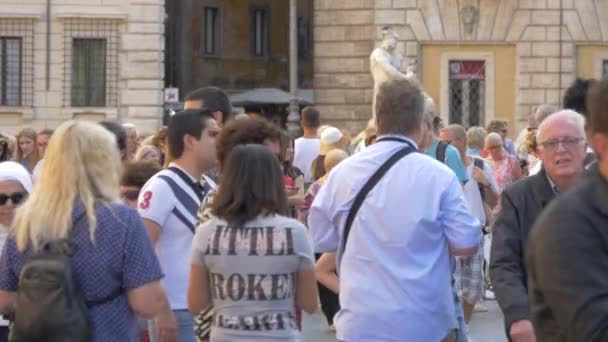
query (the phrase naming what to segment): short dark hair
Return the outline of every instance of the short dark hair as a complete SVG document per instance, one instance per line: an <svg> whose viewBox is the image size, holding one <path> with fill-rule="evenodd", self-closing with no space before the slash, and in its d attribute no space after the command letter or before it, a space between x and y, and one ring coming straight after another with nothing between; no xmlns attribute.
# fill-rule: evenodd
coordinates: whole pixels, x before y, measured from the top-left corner
<svg viewBox="0 0 608 342"><path fill-rule="evenodd" d="M99 122L99 124L115 135L117 145L121 153L125 153L127 146L127 139L126 132L122 125L114 121L107 120Z"/></svg>
<svg viewBox="0 0 608 342"><path fill-rule="evenodd" d="M287 215L287 198L282 174L278 159L264 146L253 144L235 146L227 161L222 176L222 180L217 193L213 201L212 214L228 222L229 226L237 228L261 215L267 216L276 214L281 215Z"/></svg>
<svg viewBox="0 0 608 342"><path fill-rule="evenodd" d="M608 135L608 77L602 80L594 83L589 90L587 101L589 111L588 120L588 127L594 132Z"/></svg>
<svg viewBox="0 0 608 342"><path fill-rule="evenodd" d="M169 153L172 158L179 158L183 155L184 149L184 137L187 135L193 136L198 140L202 137L202 132L206 129L208 120L214 119L210 111L194 110L186 110L175 114L170 118L167 131L167 138Z"/></svg>
<svg viewBox="0 0 608 342"><path fill-rule="evenodd" d="M45 135L49 137L51 137L53 135L54 131L51 129L44 129L38 133L38 137L40 135Z"/></svg>
<svg viewBox="0 0 608 342"><path fill-rule="evenodd" d="M161 170L157 163L149 161L130 161L125 164L123 173L120 184L124 186L132 186L137 187L141 189L149 179Z"/></svg>
<svg viewBox="0 0 608 342"><path fill-rule="evenodd" d="M321 123L320 122L320 115L319 111L315 108L311 106L306 106L302 111L301 117L302 119L302 125L308 128L316 128L320 127Z"/></svg>
<svg viewBox="0 0 608 342"><path fill-rule="evenodd" d="M239 145L250 144L263 144L266 140L279 141L280 137L280 131L278 127L266 119L259 117L251 117L246 120L233 120L223 127L217 138L216 144L217 158L221 170L226 161L234 148Z"/></svg>
<svg viewBox="0 0 608 342"><path fill-rule="evenodd" d="M376 97L375 109L378 135L391 134L399 134L403 135L411 133L418 129L421 125L423 120L424 106L424 98L422 92L419 87L415 82L405 79L397 79L382 83L378 90Z"/></svg>
<svg viewBox="0 0 608 342"><path fill-rule="evenodd" d="M577 78L570 87L566 90L564 95L563 102L564 109L570 109L575 111L587 117L587 96L590 86L593 84L594 80L588 79Z"/></svg>
<svg viewBox="0 0 608 342"><path fill-rule="evenodd" d="M213 112L219 111L222 112L222 123L225 123L232 115L232 106L227 94L217 87L210 86L208 87L203 87L190 92L186 95L185 100L188 101L201 101L203 107L199 109Z"/></svg>

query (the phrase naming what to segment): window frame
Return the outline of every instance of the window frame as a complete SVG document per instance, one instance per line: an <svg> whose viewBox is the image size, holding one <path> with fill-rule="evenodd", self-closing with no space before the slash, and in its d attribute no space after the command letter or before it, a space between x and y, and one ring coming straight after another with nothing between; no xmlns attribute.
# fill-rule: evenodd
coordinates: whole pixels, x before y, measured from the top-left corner
<svg viewBox="0 0 608 342"><path fill-rule="evenodd" d="M106 107L107 103L107 75L108 43L108 39L104 37L72 37L72 62L70 92L70 107ZM94 55L90 45L89 49L85 48L85 63L84 80L85 88L84 103L76 103L77 96L75 96L77 67L76 65L77 61L76 44L77 41L98 41L103 42L103 69L100 75L103 75L102 86L100 89L102 89L103 93L100 97L101 101L98 103L94 101L95 97L92 91L95 80L91 80L90 76L94 74L92 71L93 66L86 63L93 63L91 56Z"/></svg>
<svg viewBox="0 0 608 342"><path fill-rule="evenodd" d="M222 55L222 50L223 46L222 42L223 12L221 7L215 6L203 6L201 25L201 54L204 56L214 57L218 57ZM207 10L211 10L215 11L215 22L211 25L213 25L213 30L212 34L213 40L213 51L209 52L207 49L207 40L208 36L207 32L208 24Z"/></svg>
<svg viewBox="0 0 608 342"><path fill-rule="evenodd" d="M266 58L270 57L271 42L271 11L270 7L266 6L259 6L255 7L252 7L250 11L251 29L252 34L251 37L251 53L254 58ZM263 21L260 36L263 40L262 41L261 53L258 54L257 45L257 40L258 36L257 31L257 13L262 11L265 15L264 21Z"/></svg>
<svg viewBox="0 0 608 342"><path fill-rule="evenodd" d="M23 103L23 57L23 37L17 36L8 36L0 36L0 75L3 75L0 78L0 106L13 107L20 107ZM15 103L8 103L8 89L6 75L8 69L7 64L7 41L14 40L19 41L19 50L18 57L19 55L18 72L18 101Z"/></svg>

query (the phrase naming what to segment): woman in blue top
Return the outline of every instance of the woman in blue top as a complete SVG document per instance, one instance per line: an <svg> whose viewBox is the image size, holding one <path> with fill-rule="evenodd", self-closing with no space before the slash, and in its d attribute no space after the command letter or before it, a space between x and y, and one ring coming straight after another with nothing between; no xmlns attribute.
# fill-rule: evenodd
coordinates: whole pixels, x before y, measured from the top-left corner
<svg viewBox="0 0 608 342"><path fill-rule="evenodd" d="M69 238L77 247L71 261L74 274L85 301L95 301L101 298L112 298L111 294L122 293L112 299L88 309L88 319L93 341L105 342L118 341L138 341L135 315L152 320L157 315L170 313L170 309L160 281L163 276L144 227L136 211L119 204L119 180L121 169L120 159L113 135L100 126L88 123L70 121L61 125L52 138L46 154L44 169L33 193L17 212L12 230L0 259L0 312L8 312L15 304L19 275L24 263L48 241ZM162 340L169 341L174 340L176 336L162 336Z"/></svg>

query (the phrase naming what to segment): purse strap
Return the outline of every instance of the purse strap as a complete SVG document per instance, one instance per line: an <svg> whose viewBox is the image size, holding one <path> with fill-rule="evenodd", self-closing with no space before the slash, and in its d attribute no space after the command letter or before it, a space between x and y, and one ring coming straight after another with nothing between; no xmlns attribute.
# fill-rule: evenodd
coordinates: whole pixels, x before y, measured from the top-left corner
<svg viewBox="0 0 608 342"><path fill-rule="evenodd" d="M349 211L344 229L344 237L343 250L345 252L351 227L358 212L368 194L372 190L388 171L388 170L400 160L411 153L416 151L412 144L406 141L399 139L402 142L406 142L408 145L395 153L387 160L379 168L370 178L365 184L356 196ZM384 139L377 142L386 141L392 141L395 139Z"/></svg>

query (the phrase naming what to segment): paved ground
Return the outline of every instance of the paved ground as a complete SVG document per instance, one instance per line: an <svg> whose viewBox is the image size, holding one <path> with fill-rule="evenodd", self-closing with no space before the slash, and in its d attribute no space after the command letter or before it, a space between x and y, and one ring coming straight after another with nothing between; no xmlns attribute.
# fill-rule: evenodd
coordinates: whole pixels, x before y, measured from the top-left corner
<svg viewBox="0 0 608 342"><path fill-rule="evenodd" d="M506 342L502 320L502 314L495 301L488 301L483 304L488 308L488 312L475 313L470 328L472 342ZM327 329L326 322L320 314L312 315L304 314L303 322L304 330L302 333L302 342L336 342L335 335Z"/></svg>

